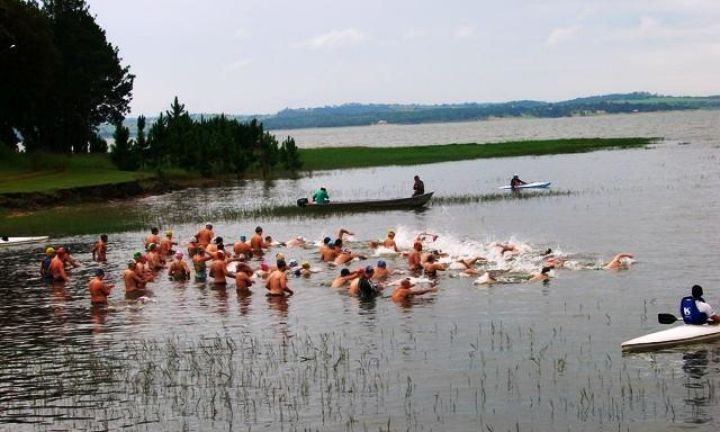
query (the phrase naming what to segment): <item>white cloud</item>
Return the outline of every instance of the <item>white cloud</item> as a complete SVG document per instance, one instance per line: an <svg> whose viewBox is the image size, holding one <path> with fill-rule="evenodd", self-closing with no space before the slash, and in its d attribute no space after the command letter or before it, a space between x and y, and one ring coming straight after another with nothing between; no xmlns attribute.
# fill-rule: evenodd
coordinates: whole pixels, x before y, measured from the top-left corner
<svg viewBox="0 0 720 432"><path fill-rule="evenodd" d="M549 47L554 46L567 41L573 38L579 31L581 27L578 25L572 25L574 26L564 27L553 29L545 41L545 45Z"/></svg>
<svg viewBox="0 0 720 432"><path fill-rule="evenodd" d="M465 25L456 29L454 33L454 37L458 39L469 39L475 37L477 33L476 29L473 26Z"/></svg>
<svg viewBox="0 0 720 432"><path fill-rule="evenodd" d="M297 46L314 50L329 48L333 48L350 45L354 45L365 39L365 35L352 27L347 29L339 30L333 30L329 32L303 41L297 44Z"/></svg>
<svg viewBox="0 0 720 432"><path fill-rule="evenodd" d="M660 25L659 21L652 17L644 16L640 18L640 23L637 31L641 34L650 34L659 29Z"/></svg>
<svg viewBox="0 0 720 432"><path fill-rule="evenodd" d="M238 39L243 39L245 38L247 33L245 29L241 28L237 29L233 32L232 38L237 40Z"/></svg>

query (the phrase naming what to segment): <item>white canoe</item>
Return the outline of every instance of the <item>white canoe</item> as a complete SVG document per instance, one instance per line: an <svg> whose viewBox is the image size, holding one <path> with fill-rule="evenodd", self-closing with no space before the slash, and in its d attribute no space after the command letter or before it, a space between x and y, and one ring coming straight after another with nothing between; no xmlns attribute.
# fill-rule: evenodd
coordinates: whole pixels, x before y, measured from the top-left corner
<svg viewBox="0 0 720 432"><path fill-rule="evenodd" d="M551 183L552 182L532 182L534 183L529 183L522 185L517 186L515 189L529 189L542 188L546 188L550 187ZM499 187L499 189L504 190L509 190L513 188L509 185L505 186Z"/></svg>
<svg viewBox="0 0 720 432"><path fill-rule="evenodd" d="M683 344L690 344L711 341L711 340L720 339L720 325L693 325L683 324L669 329L653 333L623 342L621 345L623 351L645 351L670 347Z"/></svg>
<svg viewBox="0 0 720 432"><path fill-rule="evenodd" d="M0 237L0 247L20 245L27 244L37 243L49 240L49 236L40 236L38 237Z"/></svg>

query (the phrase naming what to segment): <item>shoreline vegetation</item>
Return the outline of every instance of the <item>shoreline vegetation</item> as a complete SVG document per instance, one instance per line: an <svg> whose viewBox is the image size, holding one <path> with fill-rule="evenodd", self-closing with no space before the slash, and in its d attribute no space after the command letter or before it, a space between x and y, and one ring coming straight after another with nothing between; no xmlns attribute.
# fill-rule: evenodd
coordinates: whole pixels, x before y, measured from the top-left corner
<svg viewBox="0 0 720 432"><path fill-rule="evenodd" d="M52 194L62 191L107 185L112 187L122 184L138 183L143 190L154 184L165 183L168 190L192 186L212 185L242 179L279 178L295 178L308 172L338 169L415 165L477 159L578 153L609 149L640 148L656 142L660 138L594 138L520 141L480 144L475 143L396 147L347 147L298 149L298 155L303 167L295 171L280 168L264 173L259 170L249 171L240 176L231 174L206 177L179 169L169 169L157 171L125 171L117 169L107 155L96 154L80 155L28 154L16 153L4 154L0 167L0 206L12 207L1 202L3 196L14 195L31 197L32 194ZM65 193L65 198L74 201L83 201L83 197Z"/></svg>
<svg viewBox="0 0 720 432"><path fill-rule="evenodd" d="M0 233L11 236L16 235L30 236L35 235L48 235L52 237L105 233L109 234L127 231L144 231L150 226L170 226L193 223L198 225L208 220L217 223L260 218L301 218L324 219L343 214L342 212L310 212L296 205L264 205L256 206L239 204L237 208L226 209L203 209L199 211L180 213L169 207L142 207L127 201L104 203L88 203L75 206L59 207L28 212L17 212L10 214L0 214ZM472 194L439 196L430 201L431 206L449 206L476 203L487 203L504 201L563 197L576 193L568 190L524 191L520 194L497 192L482 194Z"/></svg>

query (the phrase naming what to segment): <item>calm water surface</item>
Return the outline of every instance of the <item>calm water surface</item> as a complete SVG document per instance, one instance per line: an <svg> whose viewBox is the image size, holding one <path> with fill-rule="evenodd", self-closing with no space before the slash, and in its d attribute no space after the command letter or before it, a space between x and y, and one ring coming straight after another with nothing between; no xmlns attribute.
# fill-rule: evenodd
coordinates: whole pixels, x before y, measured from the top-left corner
<svg viewBox="0 0 720 432"><path fill-rule="evenodd" d="M516 261L494 262L491 267L508 266L519 273L538 269L537 253L550 247L589 268L623 250L637 254L633 268L618 272L559 269L548 284L501 284L482 289L450 270L439 278L439 292L400 306L383 297L367 305L325 285L337 273L318 262L313 249L276 248L289 258L306 259L322 270L310 279L289 279L296 295L284 301L269 301L259 287L251 297L238 296L234 289L216 290L204 285L171 283L162 276L153 286L155 301L142 305L123 305L121 285L111 295L115 311L91 310L85 284L96 267L88 254L95 236L52 239L52 245L67 245L83 264L65 286L48 286L36 277L42 250L38 247L0 250L3 301L0 307L0 430L332 430L541 431L554 430L711 431L720 427L720 342L653 353L622 355L620 342L661 328L655 314L676 311L679 300L695 282L704 286L707 300L720 309L720 230L718 224L720 176L717 114L710 112L623 116L643 129L617 132L621 135L671 135L667 141L644 149L315 173L314 177L265 183L249 182L230 188L188 190L137 201L138 206L165 213L243 208L261 203L288 203L324 184L335 199L406 196L416 172L438 196L493 193L515 172L527 180L552 180L554 189L570 191L569 195L455 205L434 205L422 212L393 211L322 218L270 218L216 223L215 231L230 243L260 225L278 240L301 235L313 241L344 227L354 230L352 249L372 255L365 240L383 237L389 227L397 230L401 246L408 247L414 233L427 230L441 235L432 246L455 255L481 254L497 260L490 242L511 241L529 250ZM146 232L111 234L107 279L118 284L124 262L138 249ZM557 128L556 120L507 122L509 135L535 138L538 128ZM176 225L175 236L184 241L197 231L198 225ZM584 119L560 119L578 130L603 127ZM455 125L422 125L440 136ZM408 126L401 142L422 142ZM389 266L404 269L404 259L389 257ZM375 263L374 256L353 266ZM614 123L612 116L592 119Z"/></svg>

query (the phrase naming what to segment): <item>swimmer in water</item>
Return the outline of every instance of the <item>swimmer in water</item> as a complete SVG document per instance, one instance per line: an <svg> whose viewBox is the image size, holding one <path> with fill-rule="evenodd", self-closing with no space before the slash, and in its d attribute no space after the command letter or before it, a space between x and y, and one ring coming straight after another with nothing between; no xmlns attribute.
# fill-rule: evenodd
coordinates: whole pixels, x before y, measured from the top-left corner
<svg viewBox="0 0 720 432"><path fill-rule="evenodd" d="M287 263L283 260L277 260L277 270L273 271L267 278L266 287L268 296L285 296L286 292L291 297L295 292L289 288L287 284L287 276L286 272L287 268Z"/></svg>
<svg viewBox="0 0 720 432"><path fill-rule="evenodd" d="M448 268L446 265L441 263L437 263L434 255L429 255L426 262L423 266L424 273L429 277L437 277L437 271L444 271Z"/></svg>
<svg viewBox="0 0 720 432"><path fill-rule="evenodd" d="M389 230L387 234L387 238L383 241L383 245L385 248L390 249L396 252L399 252L399 250L394 239L395 238L395 234L394 230Z"/></svg>
<svg viewBox="0 0 720 432"><path fill-rule="evenodd" d="M629 253L620 253L615 255L611 261L606 265L603 268L607 270L617 270L630 267L622 261L627 258L634 259L634 255Z"/></svg>
<svg viewBox="0 0 720 432"><path fill-rule="evenodd" d="M415 241L413 245L413 249L408 256L408 266L410 271L419 271L423 269L421 261L422 255L422 245L421 241Z"/></svg>
<svg viewBox="0 0 720 432"><path fill-rule="evenodd" d="M91 302L93 306L107 305L107 299L114 285L107 284L104 280L105 274L103 269L95 269L95 277L91 279L88 284L88 289L91 296Z"/></svg>
<svg viewBox="0 0 720 432"><path fill-rule="evenodd" d="M528 282L546 281L550 279L549 272L553 268L551 267L543 267L539 273L535 273L531 274L531 275L527 281Z"/></svg>
<svg viewBox="0 0 720 432"><path fill-rule="evenodd" d="M190 279L190 270L187 264L183 258L183 253L178 251L174 254L174 259L170 265L168 273L170 279L176 281L184 281Z"/></svg>
<svg viewBox="0 0 720 432"><path fill-rule="evenodd" d="M408 300L416 296L420 296L427 293L433 292L437 292L439 290L434 286L430 288L418 290L412 290L413 285L409 279L405 279L400 282L400 284L394 291L392 295L392 300L396 302L400 302Z"/></svg>
<svg viewBox="0 0 720 432"><path fill-rule="evenodd" d="M95 244L92 250L92 260L99 262L107 262L107 249L108 237L106 234L102 234L99 241L95 243Z"/></svg>
<svg viewBox="0 0 720 432"><path fill-rule="evenodd" d="M340 288L346 285L346 284L359 276L357 272L352 272L347 268L342 268L339 276L338 276L333 280L331 284L331 288Z"/></svg>

